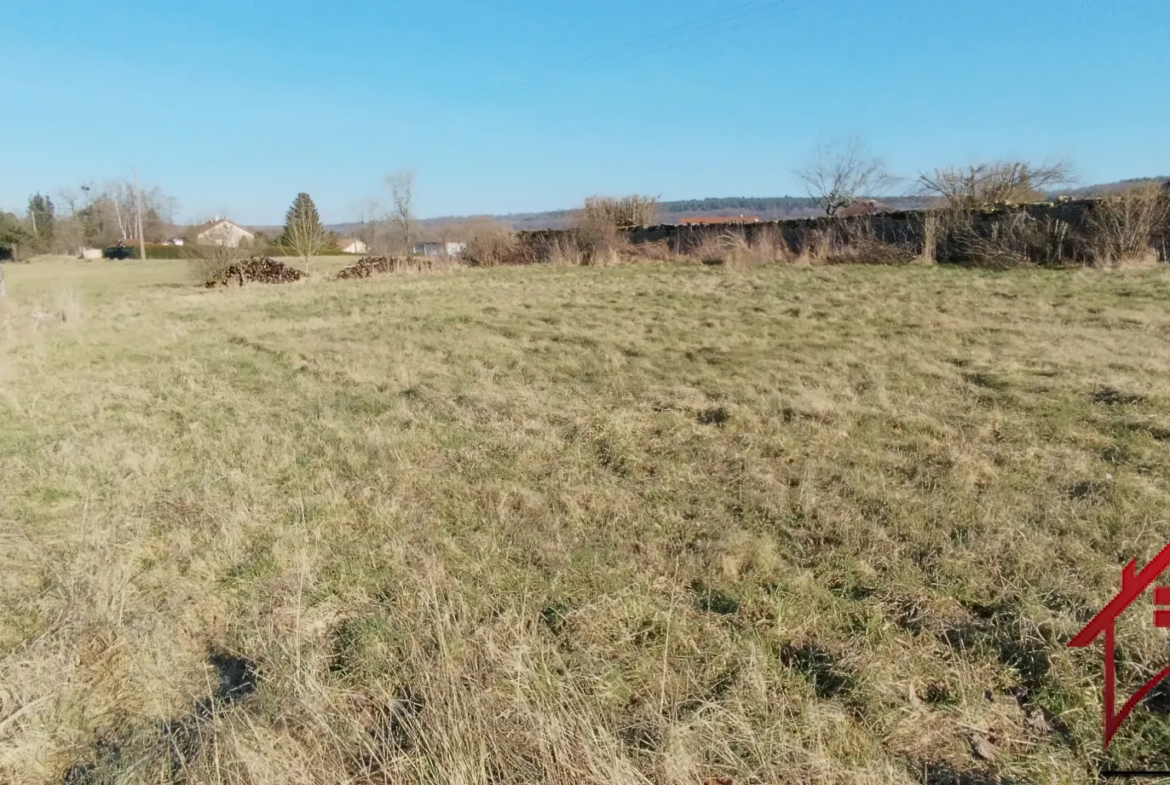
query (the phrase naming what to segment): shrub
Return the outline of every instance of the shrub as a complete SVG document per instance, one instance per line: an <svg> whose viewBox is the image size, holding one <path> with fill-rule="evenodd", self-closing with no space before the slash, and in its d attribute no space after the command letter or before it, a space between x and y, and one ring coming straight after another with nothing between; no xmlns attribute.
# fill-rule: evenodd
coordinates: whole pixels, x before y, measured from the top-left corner
<svg viewBox="0 0 1170 785"><path fill-rule="evenodd" d="M628 242L611 216L603 211L592 212L586 209L580 215L572 233L572 239L583 257L583 263L592 264L600 264L612 262L617 254Z"/></svg>
<svg viewBox="0 0 1170 785"><path fill-rule="evenodd" d="M976 211L961 209L948 209L938 212L938 246L940 258L946 261L994 269L1002 269L1032 265L1059 266L1084 257L1083 241L1067 222L1051 216L1037 217L1024 210L1011 211L992 217L983 216Z"/></svg>
<svg viewBox="0 0 1170 785"><path fill-rule="evenodd" d="M182 247L190 261L190 271L196 283L207 285L209 282L223 280L228 270L251 255L251 249L244 247L226 245L193 243ZM241 276L239 282L244 283Z"/></svg>
<svg viewBox="0 0 1170 785"><path fill-rule="evenodd" d="M585 264L606 264L616 261L620 253L628 249L628 240L622 230L637 226L645 226L656 222L658 210L657 198L634 195L618 198L597 196L586 199L584 207L575 213L573 224L573 238ZM562 254L568 249L561 248Z"/></svg>
<svg viewBox="0 0 1170 785"><path fill-rule="evenodd" d="M616 228L626 228L651 225L657 222L658 210L658 201L655 197L632 195L618 198L601 196L588 197L585 201L585 206L580 210L577 223L612 226Z"/></svg>
<svg viewBox="0 0 1170 785"><path fill-rule="evenodd" d="M1063 161L1048 162L1037 164L1021 161L999 161L960 167L944 168L921 174L918 179L920 189L924 194L942 197L950 207L969 208L992 204L1040 201L1046 189L1071 182L1074 178L1071 164Z"/></svg>
<svg viewBox="0 0 1170 785"><path fill-rule="evenodd" d="M466 240L466 246L461 255L463 262L470 266L479 267L490 267L516 263L520 254L520 242L514 233L495 224L491 224L475 228Z"/></svg>
<svg viewBox="0 0 1170 785"><path fill-rule="evenodd" d="M1117 195L1103 198L1094 205L1086 220L1086 229L1089 235L1089 244L1094 263L1100 265L1115 265L1157 259L1156 242L1166 231L1170 219L1170 197L1165 189L1155 184L1131 189Z"/></svg>

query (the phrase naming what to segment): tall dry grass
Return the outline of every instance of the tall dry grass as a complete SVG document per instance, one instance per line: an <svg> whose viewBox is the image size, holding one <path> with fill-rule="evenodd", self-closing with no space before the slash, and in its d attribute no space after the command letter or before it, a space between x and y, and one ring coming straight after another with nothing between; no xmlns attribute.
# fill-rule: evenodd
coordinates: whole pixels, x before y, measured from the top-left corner
<svg viewBox="0 0 1170 785"><path fill-rule="evenodd" d="M715 235L704 233L698 244L685 251L706 264L723 264L734 267L749 267L788 262L791 256L778 228L766 226L749 233L742 228L732 228Z"/></svg>
<svg viewBox="0 0 1170 785"><path fill-rule="evenodd" d="M799 782L925 785L959 782L1079 782L1110 766L1165 766L1170 739L1157 702L1139 708L1108 752L1100 745L1100 651L1070 651L1063 644L1116 590L1119 565L1157 552L1166 498L1170 349L1146 338L1170 329L1164 271L985 274L956 268L645 265L620 269L539 266L213 291L181 287L181 268L117 263L16 270L12 297L43 297L76 272L84 327L31 330L23 304L0 360L0 782L58 783L231 785L418 782L616 783ZM1124 688L1165 666L1165 638L1135 613L1118 627Z"/></svg>

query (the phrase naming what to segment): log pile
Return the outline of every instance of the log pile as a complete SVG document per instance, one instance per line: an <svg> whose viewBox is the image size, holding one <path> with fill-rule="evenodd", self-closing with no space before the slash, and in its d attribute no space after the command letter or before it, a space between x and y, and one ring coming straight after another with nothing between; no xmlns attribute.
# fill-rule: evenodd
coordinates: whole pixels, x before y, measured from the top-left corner
<svg viewBox="0 0 1170 785"><path fill-rule="evenodd" d="M336 278L342 280L362 279L371 277L374 273L395 273L405 261L396 257L364 257L357 262L343 269L337 273Z"/></svg>
<svg viewBox="0 0 1170 785"><path fill-rule="evenodd" d="M254 257L247 260L231 264L206 282L207 287L227 286L236 283L240 285L251 282L272 284L293 282L305 277L302 272L269 257Z"/></svg>

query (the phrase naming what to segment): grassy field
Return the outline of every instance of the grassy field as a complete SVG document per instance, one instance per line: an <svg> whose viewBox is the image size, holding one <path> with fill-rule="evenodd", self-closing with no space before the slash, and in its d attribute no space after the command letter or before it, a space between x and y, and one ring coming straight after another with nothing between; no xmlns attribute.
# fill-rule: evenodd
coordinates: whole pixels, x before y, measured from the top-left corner
<svg viewBox="0 0 1170 785"><path fill-rule="evenodd" d="M1165 272L987 272L929 267L527 267L209 291L193 288L179 262L8 265L9 302L0 303L0 783L662 783L690 785L721 775L740 783L918 783L929 785L1090 781L1100 767L1170 764L1170 690L1157 690L1104 752L1101 735L1101 647L1071 651L1063 645L1117 590L1123 562L1148 559L1170 539L1170 275ZM1148 598L1118 626L1124 693L1166 664L1166 639L1153 628Z"/></svg>

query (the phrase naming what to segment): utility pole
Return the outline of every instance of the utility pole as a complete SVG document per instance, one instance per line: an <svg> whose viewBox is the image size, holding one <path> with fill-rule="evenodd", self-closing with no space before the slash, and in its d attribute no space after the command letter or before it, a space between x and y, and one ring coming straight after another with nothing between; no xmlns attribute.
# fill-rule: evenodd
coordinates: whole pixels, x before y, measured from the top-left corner
<svg viewBox="0 0 1170 785"><path fill-rule="evenodd" d="M140 260L146 261L146 256L145 241L143 227L143 204L142 193L138 174L136 169L134 169L135 187L136 221L136 225L139 238L140 252Z"/></svg>

